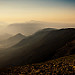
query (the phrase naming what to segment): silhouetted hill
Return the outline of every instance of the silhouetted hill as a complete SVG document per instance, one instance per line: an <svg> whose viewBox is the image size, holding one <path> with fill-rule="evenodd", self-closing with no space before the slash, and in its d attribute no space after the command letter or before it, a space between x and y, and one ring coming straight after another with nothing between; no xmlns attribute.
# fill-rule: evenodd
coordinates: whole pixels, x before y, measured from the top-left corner
<svg viewBox="0 0 75 75"><path fill-rule="evenodd" d="M58 30L57 29L51 28L48 28L40 30L32 35L27 37L14 46L14 47L18 48L16 47L21 47L26 45L27 43L30 44L37 42L38 42L43 38L50 32L54 30Z"/></svg>
<svg viewBox="0 0 75 75"><path fill-rule="evenodd" d="M24 39L19 43L16 45L12 47L7 49L4 54L5 55L0 58L1 59L0 66L13 65L22 65L34 63L41 62L52 59L52 57L56 54L57 50L59 50L61 48L67 43L75 39L75 29L73 28L68 28L66 29L62 29L58 30L54 29L56 30L48 30L50 29L46 30L47 29L43 30L39 31L41 32L36 32L36 33ZM2 63L5 62L7 63Z"/></svg>
<svg viewBox="0 0 75 75"><path fill-rule="evenodd" d="M7 48L12 46L18 43L26 37L20 33L18 33L18 34L7 39L2 41L0 41L1 48Z"/></svg>

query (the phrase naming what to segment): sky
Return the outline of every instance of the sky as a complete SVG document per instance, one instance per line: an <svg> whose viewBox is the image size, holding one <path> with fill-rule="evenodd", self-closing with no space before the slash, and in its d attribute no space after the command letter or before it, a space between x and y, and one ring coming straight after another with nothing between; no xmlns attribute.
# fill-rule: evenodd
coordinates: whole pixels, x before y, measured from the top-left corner
<svg viewBox="0 0 75 75"><path fill-rule="evenodd" d="M7 24L12 23L26 22L27 21L34 20L39 21L50 22L57 23L55 22L60 23L75 23L75 0L0 0L0 24L4 24L4 26L7 22Z"/></svg>

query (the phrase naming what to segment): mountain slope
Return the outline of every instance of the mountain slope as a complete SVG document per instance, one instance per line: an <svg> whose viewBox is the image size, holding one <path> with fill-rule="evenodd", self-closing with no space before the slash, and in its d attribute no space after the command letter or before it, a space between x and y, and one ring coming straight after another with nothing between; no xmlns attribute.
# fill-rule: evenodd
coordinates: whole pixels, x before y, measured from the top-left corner
<svg viewBox="0 0 75 75"><path fill-rule="evenodd" d="M13 65L22 65L34 63L38 62L42 62L47 60L52 59L52 57L56 54L57 50L64 46L66 43L72 41L74 38L75 40L75 29L71 28L69 28L67 29L54 30L50 31L49 30L47 31L43 31L42 33L42 31L35 33L35 34L28 37L23 40L18 44L12 47L7 49L3 57L0 58L0 62L1 60L0 64L1 64L0 66ZM4 63L2 62L6 62L6 64ZM2 60L1 58L5 58L3 59Z"/></svg>
<svg viewBox="0 0 75 75"><path fill-rule="evenodd" d="M51 60L44 62L33 64L29 65L19 66L12 67L0 69L0 74L3 75L11 75L9 74L14 75L19 75L17 74L21 75L19 74L28 75L39 75L37 74L44 75L46 74L51 75L64 75L62 74L67 75L74 75L75 73L75 54L73 55L67 56L59 58L60 59Z"/></svg>
<svg viewBox="0 0 75 75"><path fill-rule="evenodd" d="M75 40L72 41L67 43L66 42L66 46L65 44L62 48L58 49L53 57L54 58L56 58L63 57L63 56L75 54Z"/></svg>
<svg viewBox="0 0 75 75"><path fill-rule="evenodd" d="M7 48L12 46L18 43L23 39L25 38L25 36L19 33L20 34L18 34L7 39L2 41L0 41L0 44L2 48Z"/></svg>

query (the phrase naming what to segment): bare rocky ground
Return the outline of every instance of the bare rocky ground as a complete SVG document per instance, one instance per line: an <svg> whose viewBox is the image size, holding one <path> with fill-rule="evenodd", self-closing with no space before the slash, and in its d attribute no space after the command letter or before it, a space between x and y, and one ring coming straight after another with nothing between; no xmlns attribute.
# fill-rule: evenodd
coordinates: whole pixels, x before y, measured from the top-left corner
<svg viewBox="0 0 75 75"><path fill-rule="evenodd" d="M75 75L75 55L72 55L63 57L53 60L52 60L45 62L33 64L29 65L21 66L10 67L5 69L3 69L0 70L1 72L0 75ZM2 70L4 71L2 72L1 70Z"/></svg>

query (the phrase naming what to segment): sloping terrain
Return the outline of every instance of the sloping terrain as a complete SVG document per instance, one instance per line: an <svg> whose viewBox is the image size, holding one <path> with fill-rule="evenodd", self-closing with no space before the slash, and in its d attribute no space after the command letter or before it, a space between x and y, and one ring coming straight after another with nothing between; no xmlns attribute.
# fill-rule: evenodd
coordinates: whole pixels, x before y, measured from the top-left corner
<svg viewBox="0 0 75 75"><path fill-rule="evenodd" d="M20 34L17 34L14 36L8 38L8 39L1 41L0 42L1 48L7 48L12 46L18 43L25 38L25 36L19 33Z"/></svg>
<svg viewBox="0 0 75 75"><path fill-rule="evenodd" d="M62 74L67 75L74 75L75 73L75 55L72 55L63 57L53 60L52 60L45 62L34 64L22 66L18 66L6 68L0 69L1 73L0 71L0 75L40 75L38 74L42 75L46 75L44 74L51 75L64 75Z"/></svg>
<svg viewBox="0 0 75 75"><path fill-rule="evenodd" d="M61 48L67 43L73 40L74 38L75 40L75 29L73 28L68 28L68 29L52 30L52 31L48 29L44 29L43 31L40 31L26 38L20 42L16 45L10 48L6 49L4 53L3 53L4 55L0 57L0 67L14 65L18 66L16 65L22 65L35 63L40 62L46 61L52 59L55 54L57 53L60 48ZM66 51L65 54L67 54ZM60 55L59 57L61 57Z"/></svg>
<svg viewBox="0 0 75 75"><path fill-rule="evenodd" d="M63 56L75 54L75 40L72 41L67 43L62 47L63 48L58 49L53 57L55 59L56 58L63 57Z"/></svg>

